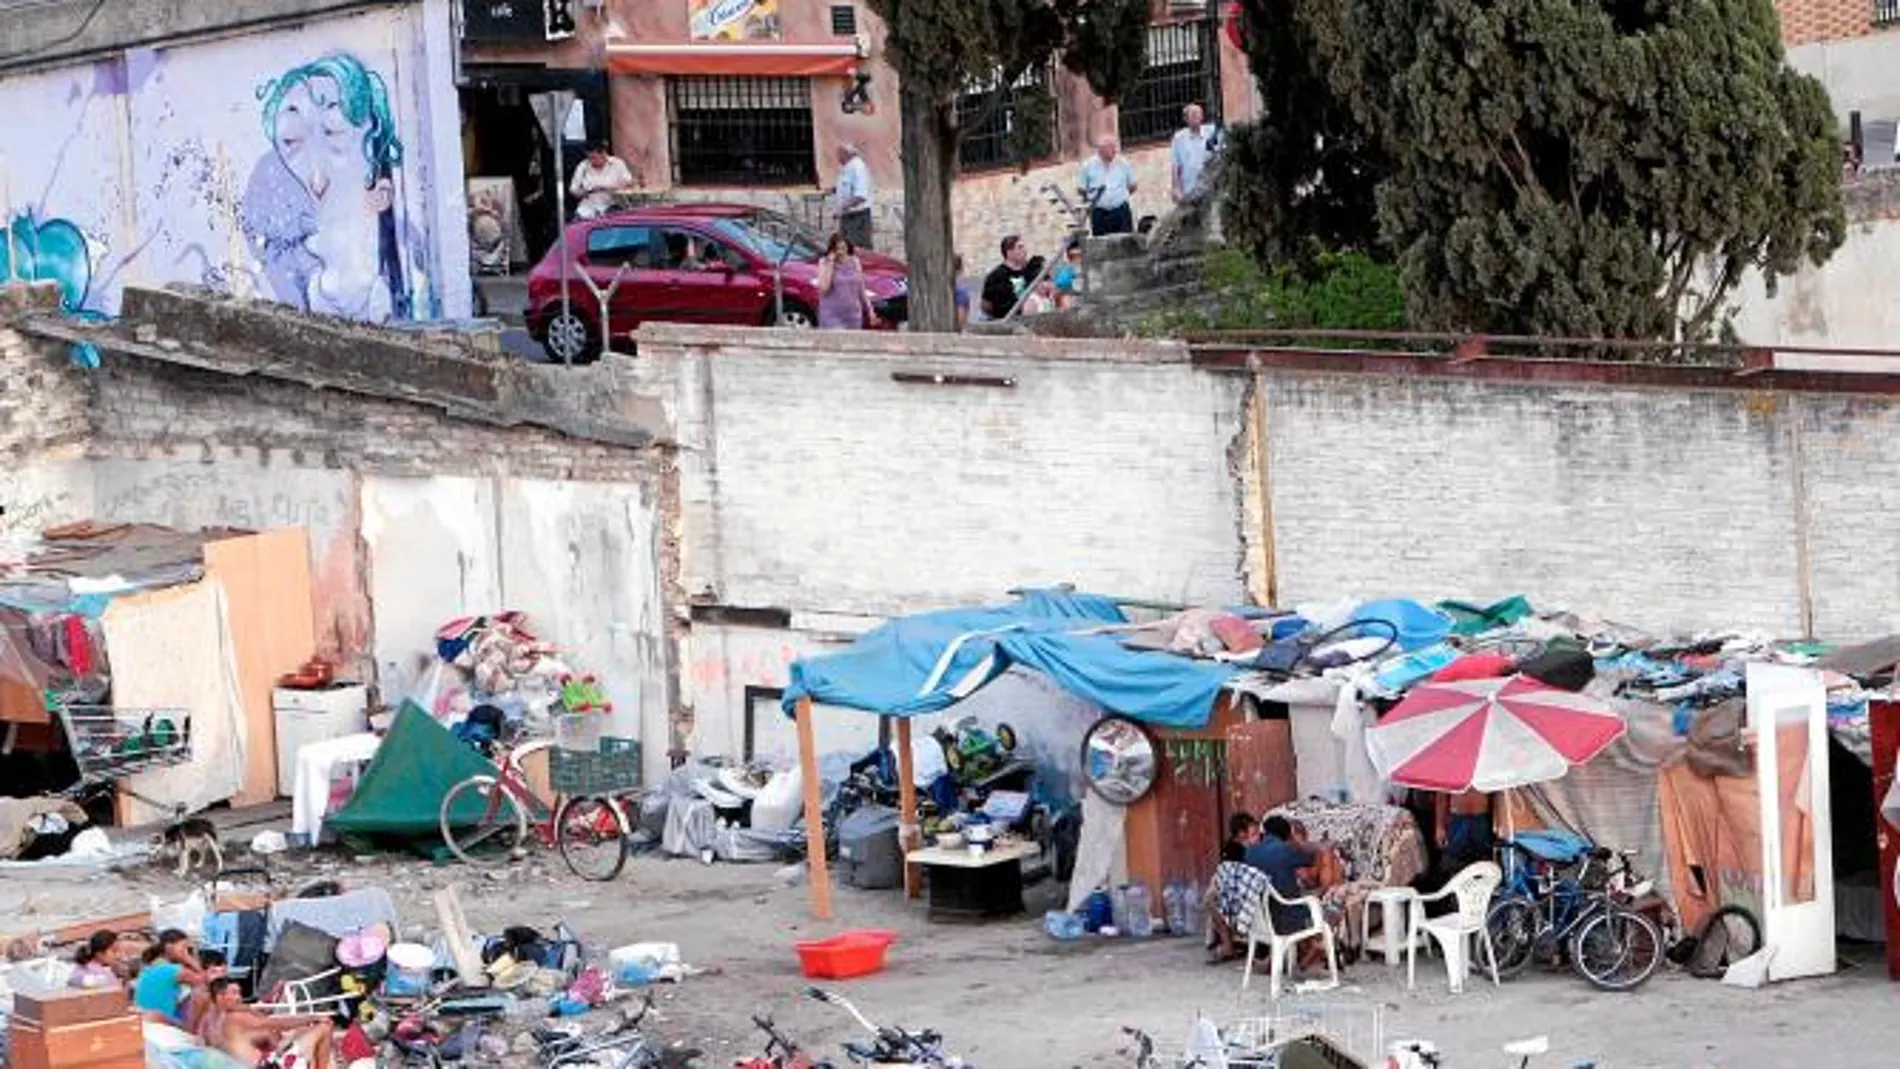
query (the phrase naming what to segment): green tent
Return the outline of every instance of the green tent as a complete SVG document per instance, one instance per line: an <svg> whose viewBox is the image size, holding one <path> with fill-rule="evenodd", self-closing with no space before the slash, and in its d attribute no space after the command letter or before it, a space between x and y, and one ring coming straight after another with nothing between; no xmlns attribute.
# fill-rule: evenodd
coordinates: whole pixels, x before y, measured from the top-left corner
<svg viewBox="0 0 1900 1069"><path fill-rule="evenodd" d="M363 773L348 804L324 820L341 837L391 836L440 839L440 805L452 787L473 775L496 775L496 767L413 703L405 701L371 764ZM471 795L476 810L466 815L473 821L481 818L479 802Z"/></svg>

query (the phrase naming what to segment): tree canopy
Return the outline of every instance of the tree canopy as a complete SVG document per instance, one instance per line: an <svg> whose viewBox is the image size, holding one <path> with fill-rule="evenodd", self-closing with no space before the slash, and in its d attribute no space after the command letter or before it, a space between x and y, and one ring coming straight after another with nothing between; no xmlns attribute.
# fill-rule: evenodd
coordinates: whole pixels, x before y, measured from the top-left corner
<svg viewBox="0 0 1900 1069"><path fill-rule="evenodd" d="M1729 294L1751 267L1773 278L1825 260L1845 239L1838 127L1823 87L1786 66L1773 0L1242 0L1249 55L1266 107L1265 119L1235 136L1230 229L1256 256L1305 260L1321 249L1374 249L1398 262L1413 323L1423 328L1583 336L1705 338L1723 324Z"/></svg>
<svg viewBox="0 0 1900 1069"><path fill-rule="evenodd" d="M973 85L993 84L1004 95L1022 73L1055 60L1086 79L1095 93L1112 101L1134 86L1144 66L1146 30L1152 16L1149 0L867 0L886 27L883 56L900 78L906 218L905 253L910 266L911 322L919 330L954 330L950 196L959 134L956 106L958 97Z"/></svg>

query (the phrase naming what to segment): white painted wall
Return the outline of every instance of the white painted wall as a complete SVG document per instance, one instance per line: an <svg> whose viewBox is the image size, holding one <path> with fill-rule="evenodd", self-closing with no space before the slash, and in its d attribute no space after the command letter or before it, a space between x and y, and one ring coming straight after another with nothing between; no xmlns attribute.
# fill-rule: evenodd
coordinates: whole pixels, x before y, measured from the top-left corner
<svg viewBox="0 0 1900 1069"><path fill-rule="evenodd" d="M1900 303L1878 298L1891 287L1894 264L1900 263L1900 219L1879 219L1852 224L1845 244L1821 267L1808 266L1781 281L1771 297L1760 274L1751 274L1735 292L1736 330L1746 342L1767 345L1900 349Z"/></svg>
<svg viewBox="0 0 1900 1069"><path fill-rule="evenodd" d="M1864 120L1900 120L1900 82L1893 77L1894 66L1900 62L1900 33L1885 31L1863 36L1810 43L1787 49L1787 57L1790 67L1816 77L1826 87L1844 130L1851 111L1860 110Z"/></svg>

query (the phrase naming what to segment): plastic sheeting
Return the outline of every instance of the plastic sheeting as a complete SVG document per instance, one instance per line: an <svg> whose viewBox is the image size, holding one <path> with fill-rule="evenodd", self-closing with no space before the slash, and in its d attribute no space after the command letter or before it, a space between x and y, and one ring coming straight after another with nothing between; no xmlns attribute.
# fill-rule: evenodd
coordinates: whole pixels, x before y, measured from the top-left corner
<svg viewBox="0 0 1900 1069"><path fill-rule="evenodd" d="M1112 712L1164 727L1197 728L1205 725L1221 689L1236 673L1232 666L1128 649L1114 636L1087 632L1127 622L1117 605L1099 596L1033 590L1011 605L981 610L946 610L892 620L863 636L844 653L794 662L783 701L785 712L793 712L800 699L904 718L941 711L995 678L1013 663L1043 673L1065 689Z"/></svg>

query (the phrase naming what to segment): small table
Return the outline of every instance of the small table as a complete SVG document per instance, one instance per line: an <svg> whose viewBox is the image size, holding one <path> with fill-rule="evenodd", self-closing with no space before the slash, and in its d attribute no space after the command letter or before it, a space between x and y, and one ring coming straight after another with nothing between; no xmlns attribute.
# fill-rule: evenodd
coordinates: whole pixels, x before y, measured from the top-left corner
<svg viewBox="0 0 1900 1069"><path fill-rule="evenodd" d="M967 848L951 849L935 847L910 852L905 861L923 867L928 874L929 916L931 920L971 920L1014 916L1024 912L1021 861L1038 856L1041 849L1034 844L1018 842L999 845L975 856Z"/></svg>
<svg viewBox="0 0 1900 1069"><path fill-rule="evenodd" d="M1400 956L1406 949L1410 932L1412 904L1419 895L1409 886L1393 886L1380 888L1369 893L1364 903L1361 918L1361 942L1366 953L1379 952L1388 966L1397 965ZM1375 948L1368 937L1372 912L1375 907L1380 908L1382 927L1382 945Z"/></svg>

